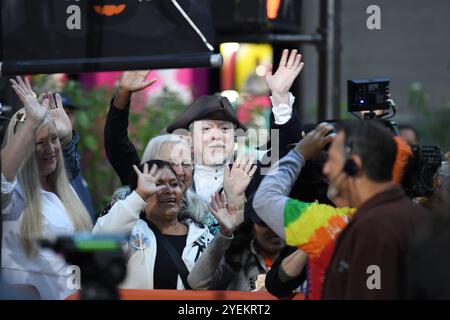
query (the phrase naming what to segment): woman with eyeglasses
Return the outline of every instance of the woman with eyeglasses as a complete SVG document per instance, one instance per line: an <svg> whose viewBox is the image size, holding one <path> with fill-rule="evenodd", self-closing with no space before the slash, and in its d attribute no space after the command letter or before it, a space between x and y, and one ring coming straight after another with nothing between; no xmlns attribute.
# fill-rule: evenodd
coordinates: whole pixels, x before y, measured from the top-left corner
<svg viewBox="0 0 450 320"><path fill-rule="evenodd" d="M53 97L45 97L40 104L28 80L18 77L11 81L12 87L24 105L12 118L8 126L1 153L2 164L1 183L2 216L3 220L2 263L2 277L8 284L25 284L35 287L42 299L63 299L73 292L67 285L69 277L68 266L62 257L50 251L39 248L36 240L40 238L49 238L64 234L70 234L80 231L91 231L92 223L86 210L70 185L66 173L61 148L62 139L67 137L66 133L71 131L70 121L65 118L60 96L56 94L56 102Z"/></svg>
<svg viewBox="0 0 450 320"><path fill-rule="evenodd" d="M192 189L192 180L194 168L192 161L191 148L190 142L176 135L168 134L162 134L151 139L148 143L142 157L141 164L153 160L162 160L168 162L176 174L183 195L179 215L179 220L188 217L198 222L202 222L208 210L208 204L201 199ZM130 186L126 185L117 190L114 194L111 202L106 206L101 215L102 216L107 214L116 201L125 199L131 192ZM131 178L135 173L132 167L130 167L126 184L130 184Z"/></svg>

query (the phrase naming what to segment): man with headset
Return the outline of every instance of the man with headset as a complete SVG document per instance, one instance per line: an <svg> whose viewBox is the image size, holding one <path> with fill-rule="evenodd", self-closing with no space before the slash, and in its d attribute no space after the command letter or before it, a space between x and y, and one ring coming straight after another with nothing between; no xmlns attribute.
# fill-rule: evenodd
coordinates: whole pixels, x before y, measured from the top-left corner
<svg viewBox="0 0 450 320"><path fill-rule="evenodd" d="M388 130L374 121L354 121L341 123L338 132L331 145L328 158L323 171L330 183L328 195L330 199L342 198L351 207L356 208L353 217L337 238L335 249L326 273L322 299L398 299L404 297L405 269L405 260L408 246L425 217L425 211L411 202L400 188L393 183L392 174L397 152L396 143ZM303 227L320 222L305 210L285 210L293 200L278 197L278 202L270 195L276 193L277 186L273 186L272 191L264 190L267 185L264 180L256 194L253 206L260 217L275 231L287 239L288 244L294 245L308 234L308 230L297 228L297 234L292 234L291 229L295 229L295 223L301 223ZM326 124L320 124L314 131L307 135L285 159L280 160L280 168L285 167L286 180L296 179L294 170L288 170L288 165L282 165L282 161L299 162L301 168L305 161L312 158L330 139L328 133L332 128ZM320 238L324 233L331 234L327 228L336 229L340 226L329 223L321 233L312 234L308 240L309 244L313 242L310 238ZM268 205L267 200L276 205L280 201L280 210L273 210L271 215L263 208ZM328 216L343 217L348 213L335 211ZM313 204L309 208L320 210L319 204ZM315 244L320 246L320 241L315 240Z"/></svg>
<svg viewBox="0 0 450 320"><path fill-rule="evenodd" d="M408 198L400 187L394 185L392 178L392 168L396 158L396 146L391 133L379 123L373 121L343 122L339 132L331 146L328 160L324 167L324 174L329 177L331 191L348 201L352 207L357 208L353 218L338 238L334 255L330 263L325 279L323 298L328 299L397 299L404 298L405 272L405 259L409 245L426 216L425 210L416 205Z"/></svg>

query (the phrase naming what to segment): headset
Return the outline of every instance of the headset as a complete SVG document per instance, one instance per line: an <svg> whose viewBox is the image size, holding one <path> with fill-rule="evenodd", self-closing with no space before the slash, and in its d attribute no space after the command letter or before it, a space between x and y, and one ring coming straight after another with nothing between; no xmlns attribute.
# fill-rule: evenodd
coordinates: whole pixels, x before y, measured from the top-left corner
<svg viewBox="0 0 450 320"><path fill-rule="evenodd" d="M345 155L345 161L342 170L335 176L333 180L337 182L340 177L344 174L346 174L348 178L349 177L353 177L357 176L360 170L360 169L356 162L352 159L350 157L352 150L351 145L353 144L350 142L351 143L346 143L346 145L344 149ZM328 189L327 195L329 199L336 197L337 197L339 192L335 186L332 186L334 187Z"/></svg>
<svg viewBox="0 0 450 320"><path fill-rule="evenodd" d="M358 174L359 170L359 169L356 163L353 159L347 159L344 165L343 170L347 175L351 177L355 177Z"/></svg>
<svg viewBox="0 0 450 320"><path fill-rule="evenodd" d="M354 160L350 158L350 156L352 149L351 147L352 143L348 142L345 147L344 149L346 154L346 158L342 171L346 174L351 177L355 177L358 173L360 169Z"/></svg>

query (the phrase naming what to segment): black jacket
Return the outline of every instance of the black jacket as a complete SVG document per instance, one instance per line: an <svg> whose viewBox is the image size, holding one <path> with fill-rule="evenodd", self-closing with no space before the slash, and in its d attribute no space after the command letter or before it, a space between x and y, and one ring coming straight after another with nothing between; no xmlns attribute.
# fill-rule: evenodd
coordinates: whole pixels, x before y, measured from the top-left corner
<svg viewBox="0 0 450 320"><path fill-rule="evenodd" d="M280 279L280 270L282 261L291 254L295 252L298 248L286 246L282 251L277 259L273 264L266 276L265 283L266 289L272 294L280 298L286 298L290 296L293 292L296 289L303 284L306 280L306 264L299 276L293 278L287 282Z"/></svg>
<svg viewBox="0 0 450 320"><path fill-rule="evenodd" d="M121 180L122 185L130 185L130 175L133 169L132 168L133 165L140 165L140 159L137 150L130 140L128 136L129 112L129 105L125 110L121 110L115 107L112 102L114 98L111 102L104 129L104 141L105 151L108 159Z"/></svg>

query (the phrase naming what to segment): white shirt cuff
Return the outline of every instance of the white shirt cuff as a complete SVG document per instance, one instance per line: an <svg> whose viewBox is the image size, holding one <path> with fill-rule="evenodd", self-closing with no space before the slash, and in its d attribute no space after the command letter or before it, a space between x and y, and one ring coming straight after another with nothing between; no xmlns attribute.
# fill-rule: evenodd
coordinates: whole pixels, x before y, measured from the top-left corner
<svg viewBox="0 0 450 320"><path fill-rule="evenodd" d="M282 125L286 123L291 119L292 115L293 104L295 100L295 98L291 92L289 92L289 103L287 104L275 104L271 95L270 98L272 105L272 111L274 115L274 119L276 124L278 125Z"/></svg>
<svg viewBox="0 0 450 320"><path fill-rule="evenodd" d="M14 189L17 183L17 177L12 180L14 181L8 181L4 175L2 173L1 176L1 193L3 194L7 194L11 193Z"/></svg>

